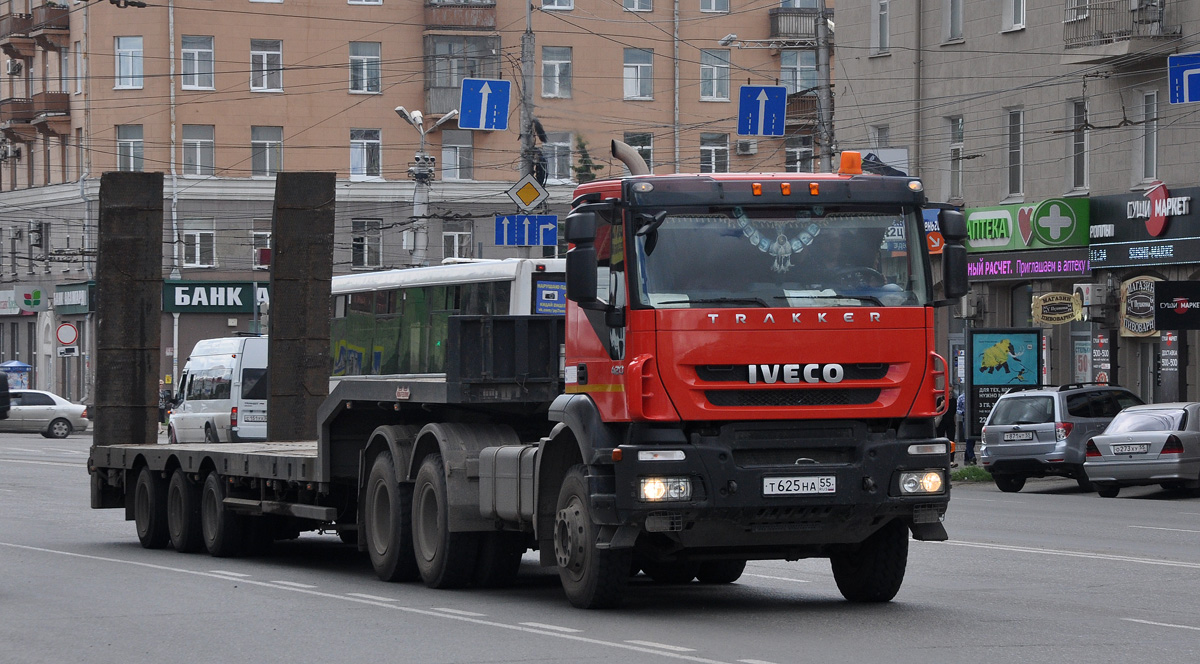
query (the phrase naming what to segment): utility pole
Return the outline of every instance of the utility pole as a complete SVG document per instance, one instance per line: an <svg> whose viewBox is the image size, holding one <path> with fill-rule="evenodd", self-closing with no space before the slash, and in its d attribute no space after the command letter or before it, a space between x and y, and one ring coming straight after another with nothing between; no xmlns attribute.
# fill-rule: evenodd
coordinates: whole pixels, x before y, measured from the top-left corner
<svg viewBox="0 0 1200 664"><path fill-rule="evenodd" d="M535 50L535 38L532 29L532 1L526 1L526 29L521 38L522 79L521 98L521 136L522 176L534 173L535 155L533 119L531 94L534 78Z"/></svg>
<svg viewBox="0 0 1200 664"><path fill-rule="evenodd" d="M820 13L816 22L816 37L818 80L818 139L820 147L820 168L822 172L830 172L832 168L832 145L833 141L831 76L829 54L828 18L825 0L819 0L818 6Z"/></svg>
<svg viewBox="0 0 1200 664"><path fill-rule="evenodd" d="M418 131L420 139L419 148L414 157L413 165L408 168L409 178L415 181L413 199L414 235L413 262L418 266L428 266L427 248L428 244L428 200L431 183L435 176L436 157L425 153L425 139L427 131L424 126L422 112L418 110L410 113L402 106L397 106L395 112ZM429 130L435 129L442 124L458 116L458 110L454 109L442 116Z"/></svg>

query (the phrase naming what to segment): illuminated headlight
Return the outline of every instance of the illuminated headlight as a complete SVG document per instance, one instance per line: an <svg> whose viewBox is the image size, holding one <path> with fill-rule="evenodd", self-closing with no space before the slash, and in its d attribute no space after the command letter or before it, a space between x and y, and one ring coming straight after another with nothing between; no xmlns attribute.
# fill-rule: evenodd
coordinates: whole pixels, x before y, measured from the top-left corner
<svg viewBox="0 0 1200 664"><path fill-rule="evenodd" d="M924 470L926 471L908 472L902 473L900 477L900 487L902 494L930 494L943 493L945 482L941 470Z"/></svg>
<svg viewBox="0 0 1200 664"><path fill-rule="evenodd" d="M916 444L908 446L908 454L913 455L939 455L947 453L947 444L936 443L934 444Z"/></svg>
<svg viewBox="0 0 1200 664"><path fill-rule="evenodd" d="M691 486L690 479L685 477L648 477L640 479L640 500L650 502L677 501L686 501L691 499Z"/></svg>
<svg viewBox="0 0 1200 664"><path fill-rule="evenodd" d="M684 450L640 450L638 453L638 461L682 461L686 458Z"/></svg>

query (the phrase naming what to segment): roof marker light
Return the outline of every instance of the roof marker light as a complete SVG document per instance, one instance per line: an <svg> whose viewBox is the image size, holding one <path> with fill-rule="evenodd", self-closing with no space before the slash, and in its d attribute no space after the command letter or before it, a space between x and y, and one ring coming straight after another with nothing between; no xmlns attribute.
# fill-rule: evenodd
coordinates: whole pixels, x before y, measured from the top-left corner
<svg viewBox="0 0 1200 664"><path fill-rule="evenodd" d="M809 187L810 195L814 196L819 195L819 184L816 182L810 182Z"/></svg>
<svg viewBox="0 0 1200 664"><path fill-rule="evenodd" d="M782 195L789 196L791 193L791 187L790 183L783 182L785 183L781 183L781 191Z"/></svg>
<svg viewBox="0 0 1200 664"><path fill-rule="evenodd" d="M762 196L762 183L752 183L751 188L752 186L752 192L754 196Z"/></svg>

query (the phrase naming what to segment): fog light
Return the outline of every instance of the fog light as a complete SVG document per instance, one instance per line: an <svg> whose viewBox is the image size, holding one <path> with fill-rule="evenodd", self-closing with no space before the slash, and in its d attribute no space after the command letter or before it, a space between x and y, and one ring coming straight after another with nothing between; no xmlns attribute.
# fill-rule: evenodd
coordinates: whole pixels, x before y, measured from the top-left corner
<svg viewBox="0 0 1200 664"><path fill-rule="evenodd" d="M691 499L691 488L690 479L685 477L649 477L640 479L640 500L650 502L677 501L686 501Z"/></svg>
<svg viewBox="0 0 1200 664"><path fill-rule="evenodd" d="M942 492L945 484L943 475L940 470L928 470L924 471L902 473L900 477L900 489L903 494L934 494Z"/></svg>
<svg viewBox="0 0 1200 664"><path fill-rule="evenodd" d="M920 455L947 454L947 448L946 444L936 443L934 444L916 444L908 446L908 454L913 455Z"/></svg>

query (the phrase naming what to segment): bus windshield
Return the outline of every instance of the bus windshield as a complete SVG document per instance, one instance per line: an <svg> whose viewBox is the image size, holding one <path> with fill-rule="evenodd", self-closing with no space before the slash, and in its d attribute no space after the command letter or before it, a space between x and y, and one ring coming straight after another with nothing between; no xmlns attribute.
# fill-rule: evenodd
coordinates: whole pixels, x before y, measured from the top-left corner
<svg viewBox="0 0 1200 664"><path fill-rule="evenodd" d="M931 300L921 248L911 243L923 241L923 226L916 210L897 206L817 205L763 209L710 207L695 211L669 210L664 218L638 214L641 225L634 230L637 264L636 296L640 305L659 308L889 306L918 306Z"/></svg>

